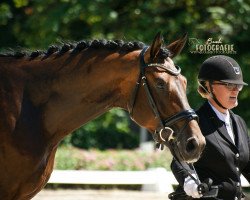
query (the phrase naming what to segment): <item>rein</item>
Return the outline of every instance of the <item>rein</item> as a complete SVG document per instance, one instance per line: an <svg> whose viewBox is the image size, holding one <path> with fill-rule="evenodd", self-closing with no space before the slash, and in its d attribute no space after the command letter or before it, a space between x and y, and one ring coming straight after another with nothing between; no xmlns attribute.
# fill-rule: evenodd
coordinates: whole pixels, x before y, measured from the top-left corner
<svg viewBox="0 0 250 200"><path fill-rule="evenodd" d="M160 113L158 109L154 99L150 91L145 73L145 69L149 67L159 67L165 70L169 74L174 76L178 76L181 72L181 68L178 66L176 66L177 70L170 69L163 65L164 64L156 63L145 63L144 56L145 53L148 48L149 47L144 47L140 54L140 73L133 92L131 100L130 105L129 113L132 119L133 114L133 110L138 94L138 90L141 83L143 85L146 92L148 102L155 115L156 118L159 119L160 125L160 129L155 131L153 135L153 137L156 143L157 147L163 149L166 143L171 141L172 140L176 140L173 129L170 126L183 119L186 119L187 121L182 128L180 132L182 132L191 120L198 120L198 116L192 108L180 112L164 120L161 118ZM168 137L166 140L163 136L164 131L168 133Z"/></svg>
<svg viewBox="0 0 250 200"><path fill-rule="evenodd" d="M174 159L178 162L185 174L185 178L189 176L197 185L197 189L198 193L202 195L202 198L212 198L217 197L219 190L219 186L217 185L211 185L213 184L213 180L210 178L207 179L203 182L200 181L197 171L196 171L194 166L193 163L184 163L190 167L190 170L185 167L183 163L184 162L181 162L175 154L174 151L172 154ZM171 200L185 200L190 199L184 190L182 191L175 191L169 194L168 197ZM191 172L192 170L192 174Z"/></svg>

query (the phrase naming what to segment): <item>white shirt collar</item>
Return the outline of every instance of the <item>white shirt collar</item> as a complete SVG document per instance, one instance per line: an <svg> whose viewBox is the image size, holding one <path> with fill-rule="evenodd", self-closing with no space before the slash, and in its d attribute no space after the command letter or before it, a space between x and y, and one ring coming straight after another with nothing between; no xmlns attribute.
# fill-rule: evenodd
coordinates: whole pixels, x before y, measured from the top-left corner
<svg viewBox="0 0 250 200"><path fill-rule="evenodd" d="M230 123L230 115L228 110L227 109L226 113L222 113L219 111L209 102L209 103L211 107L214 111L218 117L218 118L224 122L228 133L233 142L234 144L235 142L234 134Z"/></svg>
<svg viewBox="0 0 250 200"><path fill-rule="evenodd" d="M225 122L226 125L230 124L230 115L228 110L227 109L226 113L222 113L219 111L208 101L208 103L209 103L211 107L214 111L218 117L218 118L224 122Z"/></svg>

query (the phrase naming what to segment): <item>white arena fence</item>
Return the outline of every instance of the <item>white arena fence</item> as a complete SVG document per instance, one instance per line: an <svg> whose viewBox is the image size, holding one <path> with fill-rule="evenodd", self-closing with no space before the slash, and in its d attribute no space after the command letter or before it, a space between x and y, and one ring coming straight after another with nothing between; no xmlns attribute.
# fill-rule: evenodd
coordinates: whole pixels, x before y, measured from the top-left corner
<svg viewBox="0 0 250 200"><path fill-rule="evenodd" d="M163 193L169 193L173 192L173 186L178 184L174 176L171 171L167 171L166 169L162 168L154 168L144 171L100 171L78 170L55 170L53 171L48 183L51 184L75 184L98 185L142 185L142 191L151 191ZM243 187L248 187L250 186L246 179L242 175L241 180Z"/></svg>

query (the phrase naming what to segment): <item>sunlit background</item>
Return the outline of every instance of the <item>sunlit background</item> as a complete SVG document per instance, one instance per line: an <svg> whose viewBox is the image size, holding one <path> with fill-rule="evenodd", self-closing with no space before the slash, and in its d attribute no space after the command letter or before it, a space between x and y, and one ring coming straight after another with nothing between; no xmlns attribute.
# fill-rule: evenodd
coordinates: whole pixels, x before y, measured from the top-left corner
<svg viewBox="0 0 250 200"><path fill-rule="evenodd" d="M220 40L224 43L234 45L236 54L228 55L235 58L241 65L245 81L250 83L250 14L250 6L249 1L237 0L206 0L200 1L194 0L101 0L0 0L0 50L5 51L9 49L46 50L49 46L54 44L59 45L76 41L98 39L121 39L125 41L141 41L149 45L158 31L162 31L166 44L187 33L189 38L195 38L203 42L209 39ZM156 167L163 167L169 170L169 164L171 157L169 153L160 153L154 149L151 136L132 122L125 111L118 109L114 109L68 135L62 142L56 156L55 169L118 170L145 170ZM187 94L191 107L196 109L203 101L197 93L197 83L196 79L199 66L210 54L191 53L191 46L187 43L182 53L174 60L182 69L182 74L186 76L188 81L188 89ZM250 128L250 111L249 107L250 97L250 90L247 86L239 95L239 106L233 111L242 116Z"/></svg>

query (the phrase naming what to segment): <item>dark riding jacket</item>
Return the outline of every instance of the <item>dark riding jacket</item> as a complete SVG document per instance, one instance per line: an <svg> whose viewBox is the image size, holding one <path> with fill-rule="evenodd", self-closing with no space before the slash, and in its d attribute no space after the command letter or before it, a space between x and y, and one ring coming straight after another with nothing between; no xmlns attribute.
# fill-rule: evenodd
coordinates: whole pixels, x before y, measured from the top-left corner
<svg viewBox="0 0 250 200"><path fill-rule="evenodd" d="M205 102L201 108L197 112L199 119L199 124L202 132L206 139L206 146L201 157L194 165L201 182L208 178L213 179L213 185L219 185L219 190L218 197L213 199L234 200L241 199L242 192L240 176L242 173L249 183L250 181L250 141L246 124L242 118L231 111L229 111L232 122L233 131L235 136L235 145L233 142L228 133L224 122L219 119L207 101ZM174 159L171 164L171 169L182 188L186 174L182 166Z"/></svg>

